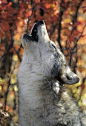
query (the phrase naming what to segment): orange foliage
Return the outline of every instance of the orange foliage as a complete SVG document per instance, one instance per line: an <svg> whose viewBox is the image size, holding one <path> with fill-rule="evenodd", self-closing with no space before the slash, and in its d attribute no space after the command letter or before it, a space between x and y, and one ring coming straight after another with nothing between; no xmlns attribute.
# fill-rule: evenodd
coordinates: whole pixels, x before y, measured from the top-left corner
<svg viewBox="0 0 86 126"><path fill-rule="evenodd" d="M76 62L76 69L75 67L76 72L80 75L81 80L83 80L83 78L86 78L86 60L85 56L86 52L86 6L86 1L78 0L64 0L64 2L61 1L63 0L32 0L32 2L29 0L16 0L16 2L10 2L6 0L2 0L4 1L0 1L0 57L1 61L0 62L1 74L5 73L2 71L6 71L5 75L5 76L7 80L3 81L3 80L0 76L0 91L4 97L7 90L7 87L9 87L8 77L11 78L10 82L11 84L8 95L9 97L6 105L6 109L9 113L13 113L13 108L9 106L14 105L8 102L9 101L14 100L15 92L17 91L17 87L12 85L17 83L16 80L16 76L20 62L22 58L23 50L20 39L21 39L21 35L26 32L30 33L30 30L33 24L36 20L44 20L46 24L50 38L58 45L60 46L58 42L58 37L60 32L60 42L62 49L64 53L67 57L67 59L69 62L71 57L72 61L71 66L72 68ZM72 87L71 85L72 92L74 93L74 97L78 100L78 104L83 108L84 105L83 104L84 99L86 99L86 81L82 82L79 82L81 83ZM5 104L5 98L3 98L0 102L0 104ZM79 5L79 8L77 14L76 13L77 8ZM11 71L7 71L7 70L8 65L10 70ZM4 67L6 70L3 70L3 67ZM83 90L82 94L80 91ZM6 61L6 64L3 63ZM7 61L11 60L11 62ZM73 55L72 56L72 57L69 56ZM4 58L5 56L6 60ZM80 94L80 92L81 93L81 97Z"/></svg>

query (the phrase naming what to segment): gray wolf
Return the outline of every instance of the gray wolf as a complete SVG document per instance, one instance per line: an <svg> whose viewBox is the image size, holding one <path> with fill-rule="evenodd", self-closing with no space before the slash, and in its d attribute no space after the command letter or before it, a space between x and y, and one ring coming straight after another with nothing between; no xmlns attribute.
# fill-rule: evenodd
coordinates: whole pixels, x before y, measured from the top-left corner
<svg viewBox="0 0 86 126"><path fill-rule="evenodd" d="M42 21L42 20L35 23L32 28L31 31L30 35L26 34L23 35L21 39L24 50L23 58L19 69L18 76L18 86L19 92L18 90L19 100L19 121L21 126L86 126L86 122L84 117L79 110L79 109L76 103L70 96L67 89L65 88L65 84L74 84L80 81L77 75L71 71L70 67L68 65L64 55L63 54L60 50L54 43L54 42L50 40L44 21Z"/></svg>

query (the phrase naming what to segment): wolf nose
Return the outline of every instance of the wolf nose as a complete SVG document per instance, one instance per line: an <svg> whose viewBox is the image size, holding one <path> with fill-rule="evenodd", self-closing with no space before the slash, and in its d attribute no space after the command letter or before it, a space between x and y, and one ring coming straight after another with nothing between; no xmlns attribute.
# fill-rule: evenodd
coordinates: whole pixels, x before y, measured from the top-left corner
<svg viewBox="0 0 86 126"><path fill-rule="evenodd" d="M75 80L76 82L77 83L78 83L80 79L79 79L77 76Z"/></svg>

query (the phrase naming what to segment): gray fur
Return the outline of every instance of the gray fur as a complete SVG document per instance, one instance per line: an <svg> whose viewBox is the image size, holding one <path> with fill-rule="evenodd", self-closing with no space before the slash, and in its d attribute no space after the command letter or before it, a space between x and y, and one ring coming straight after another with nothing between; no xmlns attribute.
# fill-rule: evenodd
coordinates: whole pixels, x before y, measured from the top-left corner
<svg viewBox="0 0 86 126"><path fill-rule="evenodd" d="M24 48L24 52L22 62L20 66L18 74L19 104L19 121L21 125L22 126L86 126L86 122L83 113L82 115L76 103L70 96L67 89L65 88L64 83L73 84L79 81L77 75L72 72L69 66L68 66L64 56L61 52L56 46L49 38L46 28L45 23L42 21L38 21L33 27L30 35L24 34L22 37L22 44Z"/></svg>

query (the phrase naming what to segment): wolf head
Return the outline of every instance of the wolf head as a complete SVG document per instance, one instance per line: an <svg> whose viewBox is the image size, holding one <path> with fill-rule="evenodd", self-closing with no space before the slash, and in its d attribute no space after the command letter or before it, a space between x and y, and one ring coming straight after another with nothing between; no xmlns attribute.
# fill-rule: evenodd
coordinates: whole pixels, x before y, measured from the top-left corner
<svg viewBox="0 0 86 126"><path fill-rule="evenodd" d="M68 65L64 56L58 47L56 47L55 43L52 41L50 39L47 32L46 26L44 22L45 21L39 20L41 21L36 22L33 26L31 30L31 31L30 35L26 34L23 35L21 39L22 43L23 46L25 51L24 55L26 55L26 53L29 58L30 61L30 58L34 60L31 61L35 62L32 64L36 63L35 66L38 62L39 63L39 67L38 72L39 70L40 69L41 69L41 73L39 73L48 78L56 77L61 79L60 80L64 83L69 84L74 84L80 81L79 80L79 79L75 73L73 73ZM37 73L37 69L35 69L34 72Z"/></svg>

